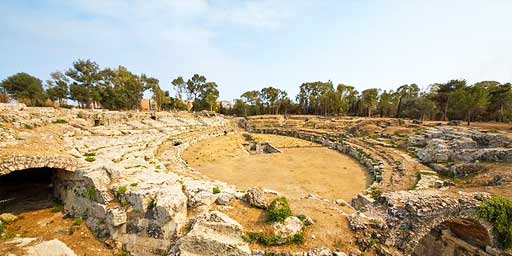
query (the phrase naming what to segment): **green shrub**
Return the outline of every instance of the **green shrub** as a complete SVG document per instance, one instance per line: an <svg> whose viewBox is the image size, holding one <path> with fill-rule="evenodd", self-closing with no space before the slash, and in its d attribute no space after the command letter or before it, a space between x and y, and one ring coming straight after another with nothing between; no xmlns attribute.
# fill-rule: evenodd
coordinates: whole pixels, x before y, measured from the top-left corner
<svg viewBox="0 0 512 256"><path fill-rule="evenodd" d="M291 216L291 212L287 199L284 197L280 197L275 199L271 202L270 206L267 211L267 221L272 222L280 222L284 221L287 217Z"/></svg>
<svg viewBox="0 0 512 256"><path fill-rule="evenodd" d="M1 221L0 222L0 234L2 234L7 225L7 224Z"/></svg>
<svg viewBox="0 0 512 256"><path fill-rule="evenodd" d="M294 235L289 239L289 243L293 244L297 244L297 245L305 243L304 242L304 236L303 232L299 232Z"/></svg>
<svg viewBox="0 0 512 256"><path fill-rule="evenodd" d="M68 122L66 120L62 119L58 119L52 122L55 124L67 124Z"/></svg>
<svg viewBox="0 0 512 256"><path fill-rule="evenodd" d="M79 226L83 223L83 219L80 217L76 218L73 220L73 226Z"/></svg>
<svg viewBox="0 0 512 256"><path fill-rule="evenodd" d="M123 186L118 187L117 192L117 194L122 195L124 195L126 193L127 189L127 187L123 185Z"/></svg>
<svg viewBox="0 0 512 256"><path fill-rule="evenodd" d="M5 232L2 234L2 238L5 239L11 239L15 237L15 234L11 232Z"/></svg>
<svg viewBox="0 0 512 256"><path fill-rule="evenodd" d="M57 204L52 208L51 212L63 212L64 210L64 205L62 204Z"/></svg>
<svg viewBox="0 0 512 256"><path fill-rule="evenodd" d="M382 192L380 188L376 186L371 186L370 189L370 194L372 198L376 200L380 199L380 198L382 194Z"/></svg>
<svg viewBox="0 0 512 256"><path fill-rule="evenodd" d="M88 156L84 159L86 160L84 161L93 162L96 160L94 156Z"/></svg>
<svg viewBox="0 0 512 256"><path fill-rule="evenodd" d="M123 201L122 199L120 203L122 207L124 207L130 204L129 203L126 199L123 199Z"/></svg>
<svg viewBox="0 0 512 256"><path fill-rule="evenodd" d="M512 200L504 197L498 196L493 196L480 205L479 212L480 217L491 223L493 226L493 232L494 232L499 246L503 248L507 249L512 247Z"/></svg>
<svg viewBox="0 0 512 256"><path fill-rule="evenodd" d="M85 153L84 156L89 157L90 156L94 156L92 157L96 156L96 153L94 152L87 152L89 153Z"/></svg>
<svg viewBox="0 0 512 256"><path fill-rule="evenodd" d="M131 183L130 186L135 187L138 185L138 182L133 182L135 183Z"/></svg>
<svg viewBox="0 0 512 256"><path fill-rule="evenodd" d="M213 194L217 194L221 192L221 190L218 186L214 186L216 187L213 187Z"/></svg>
<svg viewBox="0 0 512 256"><path fill-rule="evenodd" d="M94 201L96 200L96 189L93 187L88 187L86 190L86 196L89 200Z"/></svg>
<svg viewBox="0 0 512 256"><path fill-rule="evenodd" d="M252 243L256 243L267 246L285 245L290 244L304 244L304 236L302 232L296 234L291 237L287 238L272 234L268 234L261 232L248 232L243 235L243 239L247 242Z"/></svg>

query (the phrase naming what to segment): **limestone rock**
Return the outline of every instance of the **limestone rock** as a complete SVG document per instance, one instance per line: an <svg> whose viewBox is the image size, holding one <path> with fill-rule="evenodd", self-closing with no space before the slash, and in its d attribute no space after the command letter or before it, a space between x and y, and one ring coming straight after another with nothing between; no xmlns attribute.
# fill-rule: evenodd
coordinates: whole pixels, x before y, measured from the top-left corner
<svg viewBox="0 0 512 256"><path fill-rule="evenodd" d="M216 200L216 203L220 205L230 205L234 198L234 196L228 193L221 193Z"/></svg>
<svg viewBox="0 0 512 256"><path fill-rule="evenodd" d="M59 240L54 239L56 240L45 241L43 242L28 248L27 253L31 256L76 256L76 254L65 244Z"/></svg>
<svg viewBox="0 0 512 256"><path fill-rule="evenodd" d="M0 214L0 221L7 222L5 223L10 223L15 221L19 218L15 215L10 213L2 213L4 214Z"/></svg>
<svg viewBox="0 0 512 256"><path fill-rule="evenodd" d="M374 203L375 200L372 198L366 195L359 193L353 198L351 203L354 208L358 210L366 209L366 207Z"/></svg>
<svg viewBox="0 0 512 256"><path fill-rule="evenodd" d="M242 229L241 225L221 212L214 211L197 217L190 231L176 242L170 253L171 256L177 255L184 256L208 255L247 256L252 254L247 243L242 238Z"/></svg>
<svg viewBox="0 0 512 256"><path fill-rule="evenodd" d="M246 193L244 197L244 200L252 206L259 208L266 209L268 208L269 204L269 203L265 198L263 190L260 188L250 188Z"/></svg>
<svg viewBox="0 0 512 256"><path fill-rule="evenodd" d="M285 219L281 224L281 222L277 222L271 225L274 231L274 234L283 238L289 238L303 231L304 226L303 222L298 218L294 216L290 216Z"/></svg>

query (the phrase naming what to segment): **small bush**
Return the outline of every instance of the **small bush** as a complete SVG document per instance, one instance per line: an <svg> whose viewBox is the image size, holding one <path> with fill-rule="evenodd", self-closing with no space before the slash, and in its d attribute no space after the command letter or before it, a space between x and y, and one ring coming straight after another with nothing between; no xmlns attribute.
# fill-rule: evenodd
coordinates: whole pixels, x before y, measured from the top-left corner
<svg viewBox="0 0 512 256"><path fill-rule="evenodd" d="M498 196L494 196L482 203L479 209L479 213L480 217L491 223L493 226L493 232L494 232L499 246L503 248L507 249L512 247L512 200L504 197Z"/></svg>
<svg viewBox="0 0 512 256"><path fill-rule="evenodd" d="M213 194L217 194L221 192L221 190L218 186L214 186L216 187L213 187Z"/></svg>
<svg viewBox="0 0 512 256"><path fill-rule="evenodd" d="M119 251L116 255L117 256L130 256L131 254L129 252L123 250Z"/></svg>
<svg viewBox="0 0 512 256"><path fill-rule="evenodd" d="M96 160L94 156L87 156L85 159L85 161L90 162L94 162Z"/></svg>
<svg viewBox="0 0 512 256"><path fill-rule="evenodd" d="M73 226L79 226L83 223L83 219L80 217L76 218L73 220Z"/></svg>
<svg viewBox="0 0 512 256"><path fill-rule="evenodd" d="M62 204L57 204L52 208L51 212L55 212L53 213L59 212L63 212L64 210L64 205Z"/></svg>
<svg viewBox="0 0 512 256"><path fill-rule="evenodd" d="M5 239L11 239L15 237L15 234L11 232L5 232L2 234L2 238Z"/></svg>
<svg viewBox="0 0 512 256"><path fill-rule="evenodd" d="M7 224L1 221L0 222L0 234L2 234L7 225Z"/></svg>
<svg viewBox="0 0 512 256"><path fill-rule="evenodd" d="M120 186L119 188L118 186L117 193L117 194L122 195L124 195L126 193L127 189L127 187L125 186Z"/></svg>
<svg viewBox="0 0 512 256"><path fill-rule="evenodd" d="M139 184L136 182L133 183L131 183L130 186L135 187Z"/></svg>
<svg viewBox="0 0 512 256"><path fill-rule="evenodd" d="M294 234L289 240L289 243L299 245L299 244L303 244L304 242L304 234L301 232Z"/></svg>
<svg viewBox="0 0 512 256"><path fill-rule="evenodd" d="M62 119L58 119L52 122L55 124L67 124L68 122L66 120Z"/></svg>
<svg viewBox="0 0 512 256"><path fill-rule="evenodd" d="M123 201L122 199L120 203L122 207L124 207L130 204L129 203L126 199L123 199Z"/></svg>
<svg viewBox="0 0 512 256"><path fill-rule="evenodd" d="M96 189L93 187L88 187L86 190L86 196L89 200L94 201L96 200Z"/></svg>
<svg viewBox="0 0 512 256"><path fill-rule="evenodd" d="M290 244L304 244L304 236L302 232L296 234L291 237L287 238L272 234L268 234L261 232L247 232L242 238L247 242L252 243L256 243L267 246L285 245Z"/></svg>
<svg viewBox="0 0 512 256"><path fill-rule="evenodd" d="M24 124L23 127L25 129L33 129L34 127L28 124Z"/></svg>
<svg viewBox="0 0 512 256"><path fill-rule="evenodd" d="M291 212L287 199L284 197L280 197L275 199L271 202L270 206L267 211L267 221L272 222L280 222L284 221L287 217L291 216Z"/></svg>
<svg viewBox="0 0 512 256"><path fill-rule="evenodd" d="M382 194L382 192L380 188L376 186L372 186L371 188L370 186L370 194L372 198L376 200L380 199L380 198Z"/></svg>
<svg viewBox="0 0 512 256"><path fill-rule="evenodd" d="M96 153L94 152L87 152L89 153L85 153L84 156L89 157L90 156L94 156L92 157L96 156Z"/></svg>

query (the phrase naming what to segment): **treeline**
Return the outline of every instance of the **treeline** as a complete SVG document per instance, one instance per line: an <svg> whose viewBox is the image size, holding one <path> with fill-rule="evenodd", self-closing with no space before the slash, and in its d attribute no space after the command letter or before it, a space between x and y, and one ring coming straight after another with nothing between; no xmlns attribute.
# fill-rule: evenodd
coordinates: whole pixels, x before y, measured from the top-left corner
<svg viewBox="0 0 512 256"><path fill-rule="evenodd" d="M290 99L285 91L271 87L264 88L260 91L248 91L242 94L240 98L236 100L232 109L228 111L223 109L226 113L240 116L266 114L309 114L331 116L347 115L352 116L371 116L405 118L428 120L466 120L468 123L472 121L494 121L507 122L512 121L512 87L510 83L501 84L495 81L484 81L469 85L463 80L452 80L445 83L438 83L430 85L427 90L421 90L419 86L415 84L402 85L395 90L383 90L375 88L368 89L358 92L353 86L342 84L334 86L332 82L310 82L301 84L299 93L294 102Z"/></svg>
<svg viewBox="0 0 512 256"><path fill-rule="evenodd" d="M140 108L140 103L145 91L152 91L152 98L156 104L157 110L187 110L191 108L196 111L203 110L218 110L217 100L219 95L216 83L207 81L205 77L197 74L186 81L180 76L171 83L180 94L175 97L171 97L169 91L162 90L158 79L143 74L138 75L130 71L125 67L109 68L101 69L96 62L89 60L78 60L65 72L57 71L50 74L51 78L44 83L38 78L26 73L18 73L3 80L0 84L0 102L7 102L11 99L24 103L30 106L47 106L49 101L58 102L60 106L65 106L68 99L75 101L81 108L104 108L114 110L134 110ZM183 99L184 94L188 95L187 99ZM192 106L188 106L189 101Z"/></svg>

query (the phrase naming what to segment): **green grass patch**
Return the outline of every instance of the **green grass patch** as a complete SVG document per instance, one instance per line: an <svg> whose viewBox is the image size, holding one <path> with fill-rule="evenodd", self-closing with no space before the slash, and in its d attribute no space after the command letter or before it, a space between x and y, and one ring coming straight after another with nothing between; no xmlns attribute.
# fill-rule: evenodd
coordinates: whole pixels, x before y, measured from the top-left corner
<svg viewBox="0 0 512 256"><path fill-rule="evenodd" d="M73 220L73 226L79 226L83 223L83 219L80 217L76 218Z"/></svg>
<svg viewBox="0 0 512 256"><path fill-rule="evenodd" d="M0 223L0 234L2 234L5 229L7 225L7 223L1 222Z"/></svg>
<svg viewBox="0 0 512 256"><path fill-rule="evenodd" d="M12 232L4 232L1 236L2 238L8 240L6 239L11 239L15 237L15 234Z"/></svg>
<svg viewBox="0 0 512 256"><path fill-rule="evenodd" d="M491 223L493 226L493 231L495 235L498 245L502 248L507 249L512 248L512 200L501 196L493 196L480 205L479 212L480 217Z"/></svg>
<svg viewBox="0 0 512 256"><path fill-rule="evenodd" d="M218 186L214 186L212 190L213 194L218 194L222 191L221 190Z"/></svg>
<svg viewBox="0 0 512 256"><path fill-rule="evenodd" d="M267 246L285 245L292 244L304 244L304 233L300 232L291 237L287 238L282 237L277 235L262 233L264 232L248 232L243 235L243 239L247 242L252 243L256 243Z"/></svg>
<svg viewBox="0 0 512 256"><path fill-rule="evenodd" d="M87 156L85 159L85 161L90 162L94 162L96 160L94 156Z"/></svg>
<svg viewBox="0 0 512 256"><path fill-rule="evenodd" d="M120 204L123 208L124 207L129 205L129 203L126 199L122 199L124 200L121 200Z"/></svg>
<svg viewBox="0 0 512 256"><path fill-rule="evenodd" d="M127 189L127 187L123 185L123 186L118 187L117 192L118 195L124 195L126 193Z"/></svg>
<svg viewBox="0 0 512 256"><path fill-rule="evenodd" d="M55 213L58 212L63 212L64 210L64 205L62 204L57 204L53 206L51 212Z"/></svg>
<svg viewBox="0 0 512 256"><path fill-rule="evenodd" d="M291 216L291 210L288 203L287 199L284 197L280 197L275 199L271 202L271 203L267 211L267 215L266 217L268 222L280 222L284 221L287 217Z"/></svg>
<svg viewBox="0 0 512 256"><path fill-rule="evenodd" d="M87 198L92 201L95 201L97 197L96 193L96 189L93 187L90 187L86 188L86 198Z"/></svg>

